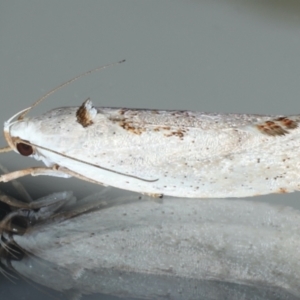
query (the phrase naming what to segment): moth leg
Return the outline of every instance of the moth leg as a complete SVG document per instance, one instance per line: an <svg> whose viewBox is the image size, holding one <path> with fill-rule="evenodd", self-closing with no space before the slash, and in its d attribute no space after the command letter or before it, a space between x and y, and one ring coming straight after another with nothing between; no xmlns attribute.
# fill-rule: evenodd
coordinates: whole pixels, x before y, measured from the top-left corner
<svg viewBox="0 0 300 300"><path fill-rule="evenodd" d="M12 180L12 184L13 186L23 199L28 203L32 202L33 199L31 197L28 193L24 186L20 182L16 180ZM9 173L8 168L7 170L4 166L0 164L0 170L4 173ZM0 195L4 194L1 191L0 190Z"/></svg>
<svg viewBox="0 0 300 300"><path fill-rule="evenodd" d="M0 192L0 201L7 204L8 205L17 208L26 208L28 209L31 203L35 203L34 202L30 202L30 203L20 201L10 196L5 195L3 192Z"/></svg>
<svg viewBox="0 0 300 300"><path fill-rule="evenodd" d="M66 203L72 201L73 197L71 192L63 192L55 193L31 202L29 203L23 202L12 197L7 195L0 191L0 201L1 201L12 207L20 209L34 210L38 209L47 208L47 209L51 206L57 205L58 206L62 205L62 203Z"/></svg>
<svg viewBox="0 0 300 300"><path fill-rule="evenodd" d="M63 177L67 178L73 176L80 179L87 181L105 186L108 186L98 181L95 181L75 172L63 167L61 167L58 165L54 165L51 167L34 167L25 169L4 174L0 176L0 182L8 182L16 179L22 177L29 175L36 176L47 175L45 176Z"/></svg>
<svg viewBox="0 0 300 300"><path fill-rule="evenodd" d="M8 182L24 176L30 175L35 176L41 175L58 176L62 176L64 175L59 173L62 173L57 171L58 170L53 170L52 168L44 167L31 167L33 168L29 168L17 171L11 172L7 174L4 174L0 176L0 182Z"/></svg>

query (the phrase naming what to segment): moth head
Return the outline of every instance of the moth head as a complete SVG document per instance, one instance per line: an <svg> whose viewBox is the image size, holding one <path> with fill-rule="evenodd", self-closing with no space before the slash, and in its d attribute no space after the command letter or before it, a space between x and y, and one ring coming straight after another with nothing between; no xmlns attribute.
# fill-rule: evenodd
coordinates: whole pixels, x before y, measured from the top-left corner
<svg viewBox="0 0 300 300"><path fill-rule="evenodd" d="M35 154L35 150L28 140L23 139L21 134L24 130L24 128L26 133L26 122L21 119L19 120L20 119L14 120L26 111L28 110L28 108L24 110L23 110L12 117L7 121L4 124L4 136L9 146L10 150L12 150L24 156L30 156Z"/></svg>
<svg viewBox="0 0 300 300"><path fill-rule="evenodd" d="M30 133L28 139L23 135L23 131L21 136L15 133L17 125L22 122L24 122L23 125L26 125L26 120L24 119L28 112L36 106L38 105L49 96L60 89L72 83L82 77L94 72L125 62L125 60L121 60L121 61L103 66L90 70L71 79L48 92L29 107L19 112L12 117L4 123L4 135L7 142L9 146L8 147L0 148L0 152L7 152L13 150L16 152L26 156L34 156L34 158L40 160L39 156L33 145L29 143L30 137ZM29 132L27 129L27 136Z"/></svg>

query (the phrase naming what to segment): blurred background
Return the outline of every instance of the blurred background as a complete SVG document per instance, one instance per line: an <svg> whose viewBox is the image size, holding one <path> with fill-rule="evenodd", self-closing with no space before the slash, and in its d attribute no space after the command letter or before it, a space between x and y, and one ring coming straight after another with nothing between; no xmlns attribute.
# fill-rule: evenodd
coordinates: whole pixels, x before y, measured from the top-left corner
<svg viewBox="0 0 300 300"><path fill-rule="evenodd" d="M98 106L193 110L209 112L268 114L299 114L300 44L299 34L300 24L300 2L290 0L232 0L164 1L112 0L90 1L69 0L61 1L13 0L0 2L0 79L1 101L0 118L3 122L19 111L27 107L52 88L85 71L99 66L125 59L126 63L83 78L72 85L56 93L30 113L35 115L60 106L79 106L88 96ZM98 186L75 179L63 179L48 177L27 177L20 180L35 199L55 191L73 190L79 198L98 190ZM0 162L12 171L40 164L15 153L1 154ZM299 208L298 193L258 197L253 200L281 204ZM9 184L1 184L0 189L18 197ZM1 279L0 290L5 290L5 285ZM2 138L1 146L5 146L7 142Z"/></svg>

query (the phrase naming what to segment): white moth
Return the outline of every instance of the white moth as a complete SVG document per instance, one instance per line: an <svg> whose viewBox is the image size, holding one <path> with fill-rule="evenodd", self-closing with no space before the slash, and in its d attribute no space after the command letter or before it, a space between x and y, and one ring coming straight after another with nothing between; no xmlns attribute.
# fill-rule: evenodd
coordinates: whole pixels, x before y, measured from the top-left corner
<svg viewBox="0 0 300 300"><path fill-rule="evenodd" d="M14 116L4 123L4 135L11 149L23 155L42 160L47 167L41 168L32 168L7 174L1 177L0 181L8 181L26 175L46 175L64 177L74 176L85 180L132 191L154 195L167 195L181 197L242 197L276 193L284 193L300 190L299 171L300 167L299 154L300 116L273 116L263 115L206 113L187 111L169 111L119 108L93 107L91 100L87 100L79 107L68 107L56 108L37 117L24 118L25 114L36 104Z"/></svg>

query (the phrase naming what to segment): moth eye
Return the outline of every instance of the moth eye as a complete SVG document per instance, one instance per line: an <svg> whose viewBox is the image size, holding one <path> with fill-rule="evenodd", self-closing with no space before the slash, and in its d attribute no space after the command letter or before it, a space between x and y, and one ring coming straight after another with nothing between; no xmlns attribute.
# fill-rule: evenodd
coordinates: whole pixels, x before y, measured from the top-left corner
<svg viewBox="0 0 300 300"><path fill-rule="evenodd" d="M33 149L32 146L29 145L24 143L17 143L16 147L19 153L24 156L29 156L33 153Z"/></svg>

